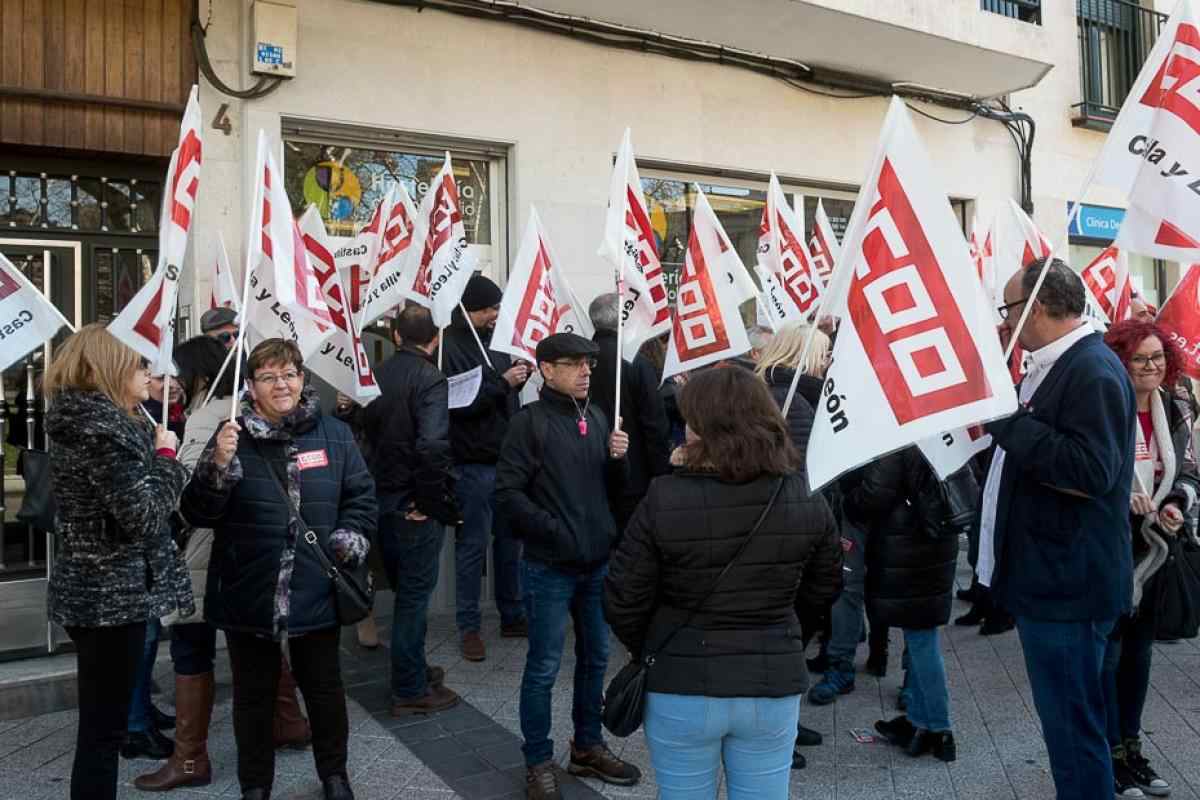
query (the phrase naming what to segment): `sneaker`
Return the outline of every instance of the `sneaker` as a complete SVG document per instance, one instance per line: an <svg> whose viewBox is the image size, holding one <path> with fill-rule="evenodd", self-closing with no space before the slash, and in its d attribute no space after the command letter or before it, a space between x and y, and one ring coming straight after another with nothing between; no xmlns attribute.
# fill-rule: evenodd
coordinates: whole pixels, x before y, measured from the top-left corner
<svg viewBox="0 0 1200 800"><path fill-rule="evenodd" d="M907 748L912 741L916 733L916 729L906 716L900 716L886 721L877 721L874 725L874 729L890 743L902 748Z"/></svg>
<svg viewBox="0 0 1200 800"><path fill-rule="evenodd" d="M855 677L853 668L838 668L834 667L825 673L823 679L809 690L808 697L809 702L816 705L827 705L832 703L836 700L838 695L845 695L855 690Z"/></svg>
<svg viewBox="0 0 1200 800"><path fill-rule="evenodd" d="M552 761L547 761L541 764L527 768L526 777L526 800L562 800L563 796L559 786L559 776L560 768Z"/></svg>
<svg viewBox="0 0 1200 800"><path fill-rule="evenodd" d="M1124 760L1113 759L1113 766L1115 798L1144 798L1145 794L1137 784L1128 766Z"/></svg>
<svg viewBox="0 0 1200 800"><path fill-rule="evenodd" d="M597 745L585 751L577 750L572 741L567 772L578 777L593 777L611 785L630 786L637 784L641 777L641 772L637 767L616 757L605 744Z"/></svg>
<svg viewBox="0 0 1200 800"><path fill-rule="evenodd" d="M461 650L463 658L469 661L476 662L480 662L486 660L486 649L478 631L469 631L462 634L461 643Z"/></svg>
<svg viewBox="0 0 1200 800"><path fill-rule="evenodd" d="M500 633L501 638L528 638L528 622L527 618L523 617L516 621L508 624L501 623Z"/></svg>
<svg viewBox="0 0 1200 800"><path fill-rule="evenodd" d="M406 698L394 697L391 709L391 716L397 718L415 715L424 715L436 713L452 708L460 702L460 697L453 691L441 685L437 686L430 685L423 696Z"/></svg>
<svg viewBox="0 0 1200 800"><path fill-rule="evenodd" d="M1147 759L1138 751L1131 750L1127 756L1124 763L1128 771L1127 774L1132 777L1137 787L1141 789L1145 794L1157 797L1164 797L1169 795L1171 791L1169 783L1160 777L1150 765Z"/></svg>

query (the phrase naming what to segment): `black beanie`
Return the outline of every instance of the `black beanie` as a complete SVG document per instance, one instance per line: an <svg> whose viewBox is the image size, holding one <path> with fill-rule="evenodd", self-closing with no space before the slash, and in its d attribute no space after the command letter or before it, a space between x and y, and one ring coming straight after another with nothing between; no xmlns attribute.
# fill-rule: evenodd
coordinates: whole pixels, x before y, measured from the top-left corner
<svg viewBox="0 0 1200 800"><path fill-rule="evenodd" d="M499 305L502 299L502 291L494 282L481 274L474 274L467 283L461 300L464 308L469 312L474 312Z"/></svg>

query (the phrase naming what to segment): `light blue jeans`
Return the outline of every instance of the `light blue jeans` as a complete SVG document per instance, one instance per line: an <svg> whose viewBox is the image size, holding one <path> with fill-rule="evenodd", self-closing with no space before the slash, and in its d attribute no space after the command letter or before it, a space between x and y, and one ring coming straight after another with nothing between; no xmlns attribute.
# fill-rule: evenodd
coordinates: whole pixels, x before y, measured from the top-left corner
<svg viewBox="0 0 1200 800"><path fill-rule="evenodd" d="M778 698L722 698L649 692L647 696L644 725L661 799L666 800L709 800L716 798L719 767L724 764L729 800L787 800L789 792L789 781L800 702L800 695Z"/></svg>
<svg viewBox="0 0 1200 800"><path fill-rule="evenodd" d="M923 629L904 629L903 633L906 649L908 702L906 712L908 719L915 727L934 732L951 731L948 691L944 661L940 648L938 628Z"/></svg>

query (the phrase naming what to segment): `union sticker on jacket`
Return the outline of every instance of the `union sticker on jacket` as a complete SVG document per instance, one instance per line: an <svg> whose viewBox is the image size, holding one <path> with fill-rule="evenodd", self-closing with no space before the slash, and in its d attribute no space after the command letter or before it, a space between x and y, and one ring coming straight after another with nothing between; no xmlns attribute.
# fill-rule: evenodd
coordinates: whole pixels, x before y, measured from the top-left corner
<svg viewBox="0 0 1200 800"><path fill-rule="evenodd" d="M297 454L297 466L301 470L328 466L329 460L325 449L320 449L311 451L301 452Z"/></svg>

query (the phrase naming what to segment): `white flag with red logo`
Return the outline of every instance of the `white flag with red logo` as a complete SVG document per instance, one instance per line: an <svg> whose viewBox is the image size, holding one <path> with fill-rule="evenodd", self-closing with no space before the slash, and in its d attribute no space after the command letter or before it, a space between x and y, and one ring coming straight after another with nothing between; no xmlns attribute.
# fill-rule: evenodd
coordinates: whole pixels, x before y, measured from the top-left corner
<svg viewBox="0 0 1200 800"><path fill-rule="evenodd" d="M824 209L822 200L818 199L817 208L815 213L813 233L809 243L809 248L813 263L822 282L827 285L836 264L840 262L841 248L827 214Z"/></svg>
<svg viewBox="0 0 1200 800"><path fill-rule="evenodd" d="M366 327L403 302L404 272L414 252L413 244L417 239L419 223L418 213L404 185L398 182L393 184L377 208L371 222L355 239L355 245L366 245L367 254L364 260L368 288L364 299L365 307L360 316L360 328Z"/></svg>
<svg viewBox="0 0 1200 800"><path fill-rule="evenodd" d="M134 296L108 326L110 333L150 361L153 374L174 374L172 355L179 284L194 214L202 160L201 121L197 87L193 86L183 118L177 147L172 153L164 186L160 226L158 262L153 276Z"/></svg>
<svg viewBox="0 0 1200 800"><path fill-rule="evenodd" d="M800 321L815 312L825 283L818 275L812 259L804 242L803 232L774 172L772 172L760 226L757 252L760 265L774 276L775 281L784 289L797 313L791 320ZM768 317L773 318L775 313L789 310L777 305L768 308Z"/></svg>
<svg viewBox="0 0 1200 800"><path fill-rule="evenodd" d="M930 177L936 174L902 100L892 98L879 145L848 226L839 263L828 289L834 307L846 308L813 425L807 461L811 487L817 489L848 470L908 445L1014 412L1017 402L992 321L991 302L982 288L959 224L945 194Z"/></svg>
<svg viewBox="0 0 1200 800"><path fill-rule="evenodd" d="M316 206L310 205L299 221L298 225L309 261L318 279L324 300L328 308L333 331L305 361L305 366L342 393L364 406L380 395L380 390L375 380L352 313L323 220Z"/></svg>
<svg viewBox="0 0 1200 800"><path fill-rule="evenodd" d="M755 266L755 273L758 277L762 288L758 296L758 307L761 313L760 320L765 322L776 334L787 324L805 318L796 306L790 294L777 280L775 275L760 264Z"/></svg>
<svg viewBox="0 0 1200 800"><path fill-rule="evenodd" d="M612 172L604 235L597 253L615 267L621 300L623 351L633 353L647 340L671 329L671 314L664 273L659 257L657 245L631 144L631 132L627 127Z"/></svg>
<svg viewBox="0 0 1200 800"><path fill-rule="evenodd" d="M236 284L222 234L218 231L211 280L210 308L227 307L240 312L240 298L237 293Z"/></svg>
<svg viewBox="0 0 1200 800"><path fill-rule="evenodd" d="M0 253L0 371L7 369L27 354L47 342L64 326L71 328L70 324L58 310L4 255Z"/></svg>
<svg viewBox="0 0 1200 800"><path fill-rule="evenodd" d="M1114 245L1107 248L1082 271L1081 277L1094 302L1111 325L1129 318L1131 314L1132 286L1130 278L1127 254Z"/></svg>
<svg viewBox="0 0 1200 800"><path fill-rule="evenodd" d="M1157 39L1110 132L1098 162L1097 181L1127 193L1131 213L1123 220L1116 244L1123 248L1157 258L1191 261L1200 257L1200 130L1200 5L1194 0L1181 0Z"/></svg>
<svg viewBox="0 0 1200 800"><path fill-rule="evenodd" d="M697 197L693 222L677 296L663 374L664 378L743 354L752 348L740 313L740 304L746 300L723 262L730 252L737 253L727 246L728 239L702 191L697 187Z"/></svg>
<svg viewBox="0 0 1200 800"><path fill-rule="evenodd" d="M429 308L435 325L442 329L450 325L451 317L474 270L475 256L468 246L450 155L447 151L443 165L422 200L414 241L410 246L415 249L399 281L400 295Z"/></svg>
<svg viewBox="0 0 1200 800"><path fill-rule="evenodd" d="M1178 285L1162 307L1155 321L1157 325L1166 331L1183 355L1183 369L1189 377L1200 381L1200 264L1194 264L1187 268Z"/></svg>
<svg viewBox="0 0 1200 800"><path fill-rule="evenodd" d="M528 221L510 273L491 340L490 348L535 363L537 343L547 336L560 333L573 333L590 339L594 332L587 313L574 294L535 208L531 207Z"/></svg>
<svg viewBox="0 0 1200 800"><path fill-rule="evenodd" d="M309 262L303 240L295 221L265 132L260 129L255 172L257 178L251 204L246 272L250 287L247 307L244 311L247 326L257 337L251 346L264 339L279 337L295 341L306 359L315 352L322 341L334 332L332 321L316 273Z"/></svg>

